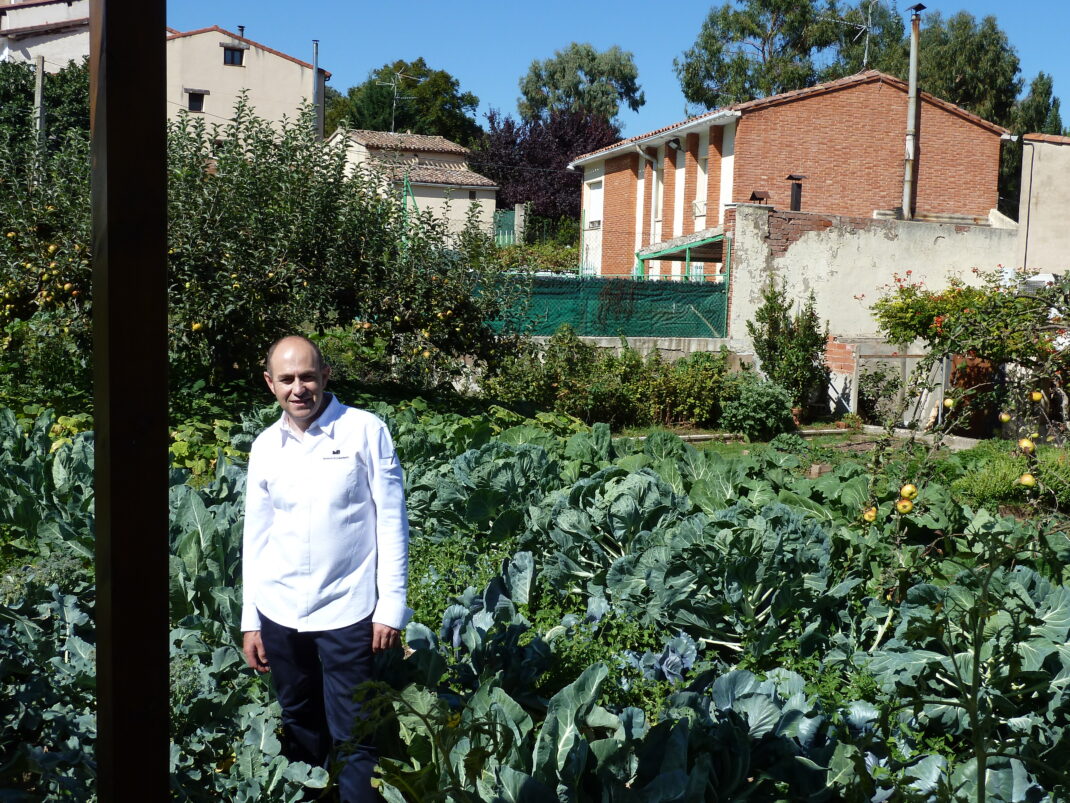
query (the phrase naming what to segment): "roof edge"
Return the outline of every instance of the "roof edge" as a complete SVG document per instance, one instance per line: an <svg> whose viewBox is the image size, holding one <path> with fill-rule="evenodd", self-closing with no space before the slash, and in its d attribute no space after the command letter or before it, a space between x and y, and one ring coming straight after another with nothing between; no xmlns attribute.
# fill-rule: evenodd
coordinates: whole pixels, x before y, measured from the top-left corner
<svg viewBox="0 0 1070 803"><path fill-rule="evenodd" d="M224 29L217 25L183 32L168 33L165 39L170 40L212 32L224 34L236 40L283 58L310 70L315 69L312 64L248 38ZM331 73L322 67L318 69L328 78L332 77Z"/></svg>
<svg viewBox="0 0 1070 803"><path fill-rule="evenodd" d="M699 116L682 121L648 133L625 139L614 145L578 156L566 165L570 169L595 161L599 161L620 153L632 150L634 146L657 144L670 140L682 133L687 133L692 129L720 123L724 124L741 116L739 112L729 108L724 108L711 111Z"/></svg>
<svg viewBox="0 0 1070 803"><path fill-rule="evenodd" d="M660 143L694 127L716 123L721 119L727 120L727 114L737 118L750 111L796 101L817 94L842 90L868 83L886 83L904 92L909 92L909 85L904 81L891 75L875 70L869 70L812 86L728 106L647 133L624 139L614 145L576 157L567 165L572 168L595 161L599 161L630 149L635 145ZM1008 129L991 122L948 101L939 98L925 91L920 91L919 96L922 100L992 132L1002 135L1010 133Z"/></svg>

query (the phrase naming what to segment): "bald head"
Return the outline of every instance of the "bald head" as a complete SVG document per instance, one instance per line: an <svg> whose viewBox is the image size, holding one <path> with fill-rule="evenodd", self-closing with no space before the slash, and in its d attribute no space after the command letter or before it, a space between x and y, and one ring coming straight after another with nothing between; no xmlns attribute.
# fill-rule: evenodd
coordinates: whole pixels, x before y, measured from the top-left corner
<svg viewBox="0 0 1070 803"><path fill-rule="evenodd" d="M300 349L310 349L314 358L316 370L320 370L325 366L322 353L318 346L308 338L300 335L287 335L272 343L267 352L264 366L267 374L274 375L272 361L276 351L281 350L285 351L293 348Z"/></svg>
<svg viewBox="0 0 1070 803"><path fill-rule="evenodd" d="M315 420L325 407L329 397L325 390L330 374L330 367L324 364L320 351L312 341L302 336L287 336L278 341L268 350L264 379L287 417L291 426L303 432Z"/></svg>

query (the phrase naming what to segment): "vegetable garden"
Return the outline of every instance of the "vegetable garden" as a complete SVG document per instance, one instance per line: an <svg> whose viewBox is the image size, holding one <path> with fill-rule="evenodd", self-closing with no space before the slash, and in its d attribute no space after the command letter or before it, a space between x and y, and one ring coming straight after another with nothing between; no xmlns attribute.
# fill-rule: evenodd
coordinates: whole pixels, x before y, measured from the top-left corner
<svg viewBox="0 0 1070 803"><path fill-rule="evenodd" d="M405 469L412 532L410 597L416 611L404 652L381 657L382 683L362 690L381 752L379 787L388 801L1055 801L1070 798L1070 527L1060 513L1070 501L1061 328L1070 308L1070 284L1014 293L994 278L981 290L932 293L901 278L875 309L890 338L926 340L933 354L962 353L1020 366L996 384L958 389L945 421L997 404L1015 437L952 456L885 438L871 456L834 458L791 433L791 407L806 402L808 381L785 390L751 372L729 373L727 355L701 354L671 364L633 351L598 355L565 330L538 349L509 326L524 285L473 230L453 239L428 215L412 215L371 176L347 176L340 156L313 140L301 122L274 132L240 105L224 130L181 121L169 133L172 411L170 494L171 779L174 800L297 801L329 789L330 771L289 762L280 755L279 712L267 680L248 671L238 648L244 459L253 438L278 412L250 407L261 346L302 320L336 370L342 400L370 409L389 423ZM93 431L89 398L90 262L86 141L75 129L43 149L0 128L0 291L0 662L0 801L93 800L95 725ZM781 293L769 288L766 344L787 381L806 367L820 373L821 323L805 309L793 319ZM641 438L615 437L609 428L680 421L773 439L733 458L697 449L664 430ZM441 391L475 376L483 397Z"/></svg>
<svg viewBox="0 0 1070 803"><path fill-rule="evenodd" d="M848 459L820 478L807 477L810 455L790 438L735 459L697 450L665 432L643 440L611 438L609 428L550 413L532 419L495 407L472 416L438 410L419 399L395 405L356 398L390 423L405 466L413 531L411 596L418 613L406 633L409 653L390 657L389 686L369 690L383 754L381 787L388 800L1058 800L1070 787L1065 769L1070 711L1070 595L1065 572L1070 546L1064 527L1003 517L962 505L952 487L970 472L969 460L946 460L923 482L909 515L894 510L901 483L925 475L926 455L897 451L879 469ZM1 635L4 757L0 780L8 800L88 799L93 777L92 432L73 433L44 412L32 422L4 412L0 419L5 563ZM220 459L210 482L192 482L188 470L171 471L171 760L175 798L189 800L294 800L328 782L325 771L288 763L279 754L278 713L266 682L245 669L238 647L242 463ZM266 408L231 430L231 450L239 455L274 411ZM871 525L858 515L871 499L879 510Z"/></svg>

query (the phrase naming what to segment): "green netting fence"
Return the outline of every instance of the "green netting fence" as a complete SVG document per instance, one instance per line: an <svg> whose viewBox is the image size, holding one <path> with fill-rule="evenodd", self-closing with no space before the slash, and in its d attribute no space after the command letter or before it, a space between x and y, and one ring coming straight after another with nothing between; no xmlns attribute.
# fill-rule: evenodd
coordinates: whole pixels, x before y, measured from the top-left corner
<svg viewBox="0 0 1070 803"><path fill-rule="evenodd" d="M563 324L570 324L578 335L598 337L672 337L717 338L726 336L728 282L647 281L628 279L600 278L534 277L530 305L526 315L532 335L551 335Z"/></svg>

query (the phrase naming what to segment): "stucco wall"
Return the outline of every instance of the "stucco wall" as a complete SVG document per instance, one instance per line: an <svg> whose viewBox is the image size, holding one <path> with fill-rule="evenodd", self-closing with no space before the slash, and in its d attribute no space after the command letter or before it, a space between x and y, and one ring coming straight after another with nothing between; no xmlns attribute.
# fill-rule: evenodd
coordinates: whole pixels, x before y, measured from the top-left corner
<svg viewBox="0 0 1070 803"><path fill-rule="evenodd" d="M831 334L851 338L877 336L877 327L869 308L895 273L911 272L910 280L924 282L929 288L943 288L953 276L970 283L976 279L971 268L991 269L1014 262L1017 239L1016 229L781 212L754 205L741 205L736 208L735 238L732 245L731 286L728 333L734 350L744 353L752 352L746 326L760 304L762 290L771 279L788 288L790 296L803 302L812 289L821 319L829 321Z"/></svg>
<svg viewBox="0 0 1070 803"><path fill-rule="evenodd" d="M1019 221L1019 240L1016 264L1040 272L1063 272L1070 269L1070 159L1070 137L1052 137L1052 141L1026 141L1024 150Z"/></svg>
<svg viewBox="0 0 1070 803"><path fill-rule="evenodd" d="M32 63L37 55L45 57L45 72L55 73L72 61L79 63L89 54L89 31L88 23L74 29L55 32L44 32L23 38L8 40L4 35L4 30L24 28L54 23L87 19L89 15L89 0L73 0L69 2L46 3L24 6L0 6L4 13L0 18L0 60Z"/></svg>
<svg viewBox="0 0 1070 803"><path fill-rule="evenodd" d="M445 219L451 231L458 233L464 228L471 205L476 204L483 230L489 234L493 234L493 216L495 209L495 189L478 189L450 188L439 186L413 184L412 189L419 211L429 211L437 217ZM475 192L476 198L472 200L469 192Z"/></svg>
<svg viewBox="0 0 1070 803"><path fill-rule="evenodd" d="M238 41L219 31L207 31L202 33L167 39L167 108L169 117L176 117L182 109L188 109L188 95L183 89L209 90L210 94L205 96L203 112L209 124L223 123L232 116L234 106L242 90L248 90L248 99L258 117L274 122L295 118L303 101L311 102L313 95L313 70L256 46L246 48L243 66L224 65L224 49L220 44Z"/></svg>

